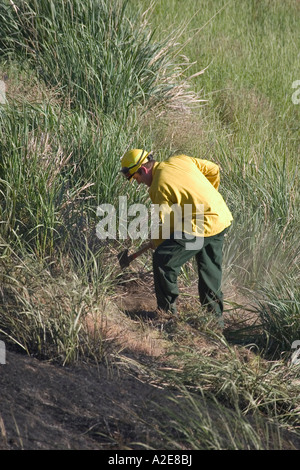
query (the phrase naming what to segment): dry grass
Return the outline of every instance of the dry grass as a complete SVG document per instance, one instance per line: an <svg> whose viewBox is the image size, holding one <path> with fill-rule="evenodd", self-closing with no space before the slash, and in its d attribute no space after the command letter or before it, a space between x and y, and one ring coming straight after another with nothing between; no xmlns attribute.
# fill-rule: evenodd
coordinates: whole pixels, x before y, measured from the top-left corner
<svg viewBox="0 0 300 470"><path fill-rule="evenodd" d="M168 343L151 324L148 325L142 321L134 320L121 311L115 303L108 299L104 299L102 305L99 309L99 312L90 312L85 319L85 323L91 337L100 335L103 342L113 348L114 352L120 355L125 354L134 355L138 356L143 355L154 358L163 357L166 353Z"/></svg>
<svg viewBox="0 0 300 470"><path fill-rule="evenodd" d="M60 95L59 87L55 87L46 86L43 82L39 80L34 72L26 68L22 70L15 64L8 63L0 65L0 77L5 81L6 87L6 94L7 102L10 103L28 104L35 105L43 103L44 104L56 105L61 106L63 101ZM64 106L66 106L67 102L64 102Z"/></svg>
<svg viewBox="0 0 300 470"><path fill-rule="evenodd" d="M1 416L0 417L0 450L3 446L5 448L7 444L7 438L5 426L4 422Z"/></svg>

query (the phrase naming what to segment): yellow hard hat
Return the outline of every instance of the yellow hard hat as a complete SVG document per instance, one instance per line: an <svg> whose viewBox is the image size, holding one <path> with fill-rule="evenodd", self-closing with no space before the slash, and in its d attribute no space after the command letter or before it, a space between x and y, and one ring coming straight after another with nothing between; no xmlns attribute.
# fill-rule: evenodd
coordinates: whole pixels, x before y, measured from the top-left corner
<svg viewBox="0 0 300 470"><path fill-rule="evenodd" d="M122 168L121 171L128 180L130 180L134 173L138 172L137 171L145 161L150 153L143 149L132 149L125 153L121 160L121 164Z"/></svg>

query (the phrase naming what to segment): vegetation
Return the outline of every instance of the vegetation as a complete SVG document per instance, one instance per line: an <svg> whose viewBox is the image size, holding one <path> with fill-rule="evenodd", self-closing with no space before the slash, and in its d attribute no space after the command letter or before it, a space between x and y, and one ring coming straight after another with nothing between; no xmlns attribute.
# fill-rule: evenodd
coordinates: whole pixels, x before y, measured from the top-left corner
<svg viewBox="0 0 300 470"><path fill-rule="evenodd" d="M126 240L99 240L96 235L97 209L100 203L118 204L119 195L127 195L130 203L147 201L147 193L125 185L118 174L120 157L128 147L144 147L154 150L158 159L180 152L219 162L222 172L221 191L234 216L224 250L224 281L227 335L217 334L193 302L182 310L179 328L168 342L168 367L151 372L163 386L176 386L187 400L170 407L170 424L157 423L170 448L210 449L282 448L286 428L299 438L299 366L291 361L292 343L300 339L300 310L299 171L298 166L300 105L293 102L293 83L299 78L299 4L297 0L230 0L201 0L158 0L149 9L149 2L120 0L6 1L0 4L0 75L7 85L6 104L0 106L0 278L0 337L9 346L40 358L65 365L80 361L112 362L124 339L116 323L123 314L115 305L115 292L123 278L116 265L116 252L129 246ZM196 283L194 267L191 263L182 270L181 282L188 293ZM148 323L141 320L138 329L142 343ZM216 432L214 418L221 424Z"/></svg>

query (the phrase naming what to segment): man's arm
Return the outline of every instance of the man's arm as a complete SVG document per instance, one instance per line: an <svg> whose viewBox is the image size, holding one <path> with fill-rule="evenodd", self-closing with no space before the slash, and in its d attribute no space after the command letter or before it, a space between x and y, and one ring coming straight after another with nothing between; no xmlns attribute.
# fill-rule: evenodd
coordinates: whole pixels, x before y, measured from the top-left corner
<svg viewBox="0 0 300 470"><path fill-rule="evenodd" d="M220 182L220 177L219 166L211 161L194 158L195 163L198 168L216 189L218 190Z"/></svg>

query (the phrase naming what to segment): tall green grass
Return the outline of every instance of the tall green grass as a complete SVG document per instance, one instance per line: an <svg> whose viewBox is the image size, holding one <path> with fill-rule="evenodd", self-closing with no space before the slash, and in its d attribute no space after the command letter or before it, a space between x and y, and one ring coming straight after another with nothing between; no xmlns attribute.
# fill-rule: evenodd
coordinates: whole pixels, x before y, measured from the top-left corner
<svg viewBox="0 0 300 470"><path fill-rule="evenodd" d="M174 61L175 39L171 37L155 42L145 16L128 10L127 1L63 1L44 0L40 1L2 2L0 6L0 68L8 77L7 105L1 107L0 128L1 257L3 261L1 268L3 290L0 328L7 340L19 345L29 353L47 357L62 357L64 362L77 359L83 341L81 327L85 320L87 299L99 299L111 285L115 263L110 254L111 246L96 237L97 207L103 203L117 205L119 195L127 194L132 202L143 199L145 195L135 192L133 186L125 189L124 182L119 173L121 156L131 145L151 148L151 140L142 134L138 125L148 109L159 111L172 106L188 106L198 98L188 87L182 72L189 61L182 64ZM62 301L52 292L36 303L28 290L33 278L26 275L23 282L19 281L14 270L16 260L23 260L25 273L34 271L39 264L51 267L51 273L58 271L57 282L64 282L64 270L67 264L83 290L92 288L83 301L72 294L72 282L66 282L66 296ZM25 89L33 88L24 97L19 93L20 83L25 83ZM43 276L37 269L37 285ZM43 82L43 95L38 87ZM7 292L11 301L6 305ZM8 309L13 312L7 317Z"/></svg>
<svg viewBox="0 0 300 470"><path fill-rule="evenodd" d="M289 359L291 356L293 343L300 337L300 315L299 284L295 285L293 275L290 279L285 280L285 282L279 281L274 281L273 286L270 282L267 287L260 292L256 304L256 310L263 326L262 346L264 349L264 353L267 357L278 358L287 356Z"/></svg>
<svg viewBox="0 0 300 470"><path fill-rule="evenodd" d="M0 333L7 345L31 356L65 365L84 360L100 361L105 360L108 344L104 330L98 321L98 327L92 320L99 314L103 300L103 289L98 293L92 284L87 284L82 276L76 274L75 265L71 270L72 260L65 260L59 265L58 259L47 266L32 256L25 255L21 257L12 252L11 256L2 260L0 276L1 283L0 304Z"/></svg>
<svg viewBox="0 0 300 470"><path fill-rule="evenodd" d="M277 425L270 420L266 420L258 411L250 417L244 414L239 407L235 405L234 412L214 396L198 386L198 393L192 392L185 388L181 388L178 395L170 398L170 407L161 408L168 418L163 425L157 423L162 437L166 442L167 448L180 450L184 448L195 450L281 450L287 447L293 449L292 434L286 435L284 428Z"/></svg>
<svg viewBox="0 0 300 470"><path fill-rule="evenodd" d="M119 173L120 158L127 144L128 135L119 123L109 118L102 118L101 122L91 119L86 112L71 112L54 105L34 105L23 103L21 107L12 104L0 116L1 158L0 171L2 200L1 209L1 232L3 236L22 244L36 253L40 257L51 256L58 247L62 249L74 243L80 234L95 237L95 226L97 222L96 211L99 204L106 203L117 205L119 195L124 194L124 182ZM130 187L126 192L133 202L139 195L135 195L134 188ZM132 128L133 133L137 134L137 130Z"/></svg>
<svg viewBox="0 0 300 470"><path fill-rule="evenodd" d="M156 105L160 107L174 100L178 103L182 93L182 102L184 106L188 95L181 91L186 87L181 79L179 83L179 68L174 72L176 65L173 60L174 41L165 40L160 42L153 42L152 33L147 26L147 22L137 14L130 19L127 15L127 0L117 0L112 3L106 0L81 2L77 0L58 2L51 0L35 1L30 2L22 1L13 6L8 2L2 3L0 8L1 28L1 38L0 47L4 56L18 58L29 62L48 85L59 88L64 99L69 100L74 108L82 108L91 112L101 108L103 113L123 122L135 112L137 107L144 109Z"/></svg>
<svg viewBox="0 0 300 470"><path fill-rule="evenodd" d="M183 114L163 121L163 126L152 126L154 139L163 154L182 152L202 158L207 158L219 163L221 170L221 181L220 190L232 211L234 220L226 239L224 254L224 286L229 300L238 294L241 310L249 304L257 307L258 320L267 335L273 336L272 346L289 351L293 338L299 336L298 323L294 321L293 308L297 311L297 295L299 280L299 171L298 158L300 142L299 133L300 106L293 103L293 82L299 78L298 56L299 52L298 22L299 6L297 1L248 1L204 0L196 4L191 1L166 0L155 2L152 26L157 28L158 37L173 28L174 21L183 24L183 33L180 39L182 50L194 63L191 73L206 67L205 73L192 79L194 89L200 90L207 103L190 118ZM266 322L266 311L270 312L269 300L286 313L282 315L278 314L272 323L272 314ZM290 345L287 339L285 327L289 324ZM291 308L282 307L282 298ZM275 284L283 288L274 289Z"/></svg>
<svg viewBox="0 0 300 470"><path fill-rule="evenodd" d="M30 67L50 90L56 89L56 102L31 105L24 102L19 107L13 96L9 96L7 108L1 115L2 151L1 174L4 202L2 227L13 236L18 235L41 256L52 254L57 243L63 243L75 226L94 226L97 206L102 203L117 203L118 190L124 191L119 174L119 158L131 145L137 146L148 139L141 136L138 124L147 110L176 106L188 106L198 98L190 91L182 73L183 66L174 60L176 45L174 37L155 42L145 16L141 16L140 12L127 16L127 1L118 0L113 3L104 0L83 2L76 1L55 2L51 0L28 2L4 2L0 5L1 55L5 68L18 61L26 68ZM127 192L134 200L136 196L132 188Z"/></svg>
<svg viewBox="0 0 300 470"><path fill-rule="evenodd" d="M174 360L173 367L164 373L172 383L183 384L193 393L212 395L224 406L239 412L244 416L267 416L271 421L293 426L299 422L298 409L299 390L298 389L299 369L291 364L288 368L284 361L266 361L255 352L255 345L252 343L252 352L245 349L237 350L221 338L215 338L216 346L219 350L219 355L216 351L213 355L203 355L196 351L190 350L177 344L174 348L173 356Z"/></svg>

